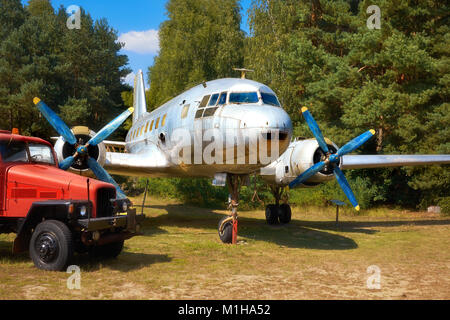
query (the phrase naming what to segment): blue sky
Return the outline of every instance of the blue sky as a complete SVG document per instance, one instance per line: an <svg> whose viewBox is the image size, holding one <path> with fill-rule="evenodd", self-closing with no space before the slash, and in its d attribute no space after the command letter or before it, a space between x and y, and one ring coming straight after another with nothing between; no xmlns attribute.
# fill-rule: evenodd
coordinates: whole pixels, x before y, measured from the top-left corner
<svg viewBox="0 0 450 320"><path fill-rule="evenodd" d="M96 0L51 0L52 5L56 9L62 5L66 8L72 5L76 5L84 8L95 19L106 18L111 26L118 31L121 42L125 42L127 46L123 51L129 58L129 67L135 72L142 68L146 77L148 67L153 64L153 60L158 48L157 31L161 22L167 19L166 15L165 4L167 0L130 0L126 1ZM241 28L248 33L247 17L246 12L252 0L241 0L243 20ZM25 4L29 1L21 0ZM127 82L130 83L131 75Z"/></svg>

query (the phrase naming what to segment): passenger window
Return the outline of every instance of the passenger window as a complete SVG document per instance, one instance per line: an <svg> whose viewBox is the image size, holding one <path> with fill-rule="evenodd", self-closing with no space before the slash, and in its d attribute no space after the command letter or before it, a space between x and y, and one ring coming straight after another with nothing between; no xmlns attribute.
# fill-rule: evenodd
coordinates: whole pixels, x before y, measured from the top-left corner
<svg viewBox="0 0 450 320"><path fill-rule="evenodd" d="M181 119L183 119L187 117L190 106L189 103L187 106L186 104L183 108L181 115Z"/></svg>
<svg viewBox="0 0 450 320"><path fill-rule="evenodd" d="M158 129L159 125L159 122L160 118L157 118L155 125L155 130Z"/></svg>
<svg viewBox="0 0 450 320"><path fill-rule="evenodd" d="M161 127L165 126L167 115L168 114L165 114L162 119L161 126Z"/></svg>
<svg viewBox="0 0 450 320"><path fill-rule="evenodd" d="M213 95L212 95L209 103L208 106L215 106L219 97L219 94L215 94Z"/></svg>

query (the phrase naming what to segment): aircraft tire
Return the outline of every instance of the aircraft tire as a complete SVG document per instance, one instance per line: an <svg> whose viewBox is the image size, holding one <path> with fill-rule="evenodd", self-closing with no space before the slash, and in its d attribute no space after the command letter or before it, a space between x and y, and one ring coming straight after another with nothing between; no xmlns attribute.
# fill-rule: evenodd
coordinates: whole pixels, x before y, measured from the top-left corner
<svg viewBox="0 0 450 320"><path fill-rule="evenodd" d="M280 223L285 224L286 224L290 223L292 214L290 205L288 204L281 204L279 208L279 219Z"/></svg>
<svg viewBox="0 0 450 320"><path fill-rule="evenodd" d="M232 239L233 225L231 221L226 223L223 228L222 232L220 232L220 227L222 223L224 220L230 218L227 216L221 219L218 225L218 231L219 237L222 242L227 244L231 244L232 243Z"/></svg>
<svg viewBox="0 0 450 320"><path fill-rule="evenodd" d="M266 216L266 220L269 225L273 225L278 223L279 213L278 214L279 209L278 206L274 205L275 204L271 204L267 206L265 212Z"/></svg>

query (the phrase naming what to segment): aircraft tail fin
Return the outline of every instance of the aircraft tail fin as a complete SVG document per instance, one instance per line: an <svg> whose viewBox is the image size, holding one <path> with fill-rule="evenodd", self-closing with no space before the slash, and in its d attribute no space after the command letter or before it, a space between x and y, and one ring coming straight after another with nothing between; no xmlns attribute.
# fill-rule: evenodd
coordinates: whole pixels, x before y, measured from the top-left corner
<svg viewBox="0 0 450 320"><path fill-rule="evenodd" d="M133 123L136 123L140 117L144 115L147 111L145 91L145 86L143 74L142 70L139 70L135 77L134 86L134 104Z"/></svg>

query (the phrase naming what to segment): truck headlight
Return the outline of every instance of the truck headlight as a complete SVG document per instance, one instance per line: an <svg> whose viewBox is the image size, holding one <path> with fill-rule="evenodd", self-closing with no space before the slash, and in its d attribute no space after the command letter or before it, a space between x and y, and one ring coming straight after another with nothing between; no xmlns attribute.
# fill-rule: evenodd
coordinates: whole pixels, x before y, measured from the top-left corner
<svg viewBox="0 0 450 320"><path fill-rule="evenodd" d="M86 214L87 212L87 210L86 206L81 206L80 209L80 214L83 218Z"/></svg>
<svg viewBox="0 0 450 320"><path fill-rule="evenodd" d="M122 209L124 212L127 211L128 207L128 205L126 201L125 200L122 204Z"/></svg>

